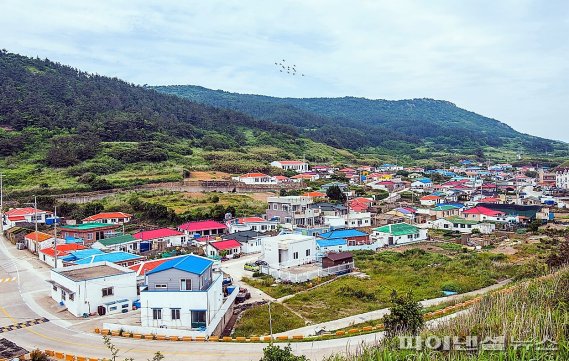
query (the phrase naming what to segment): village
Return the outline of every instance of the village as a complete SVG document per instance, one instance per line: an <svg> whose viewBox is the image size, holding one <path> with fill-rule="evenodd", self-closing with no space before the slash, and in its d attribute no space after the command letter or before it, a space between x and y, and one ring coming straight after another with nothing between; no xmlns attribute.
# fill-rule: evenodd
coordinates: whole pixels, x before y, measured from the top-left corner
<svg viewBox="0 0 569 361"><path fill-rule="evenodd" d="M92 320L89 326L124 332L185 337L204 337L232 335L247 309L279 301L274 291L281 285L303 285L296 290L302 292L346 276L370 279L356 262L370 255L413 245L434 244L455 244L457 249L472 252L487 250L505 239L523 239L527 233L549 223L563 222L569 198L569 169L541 169L531 166L515 167L509 164L482 164L468 159L446 169L428 169L387 164L376 166L336 167L287 160L271 162L271 166L280 169L289 176L252 173L232 176L230 182L270 189L274 193L266 197L266 213L238 216L227 212L222 219L205 219L186 222L173 227L142 227L135 232L124 232L136 219L136 215L120 211L102 212L80 219L58 218L56 210L43 210L30 203L4 211L2 215L3 230L14 251L23 252L36 259L50 286L42 301L51 311L81 320ZM294 299L285 308L307 320L330 321L330 317L313 317L300 307L294 309ZM437 291L436 296L449 295L472 290L448 287ZM294 286L289 287L284 299L295 296ZM283 184L297 184L287 188Z"/></svg>

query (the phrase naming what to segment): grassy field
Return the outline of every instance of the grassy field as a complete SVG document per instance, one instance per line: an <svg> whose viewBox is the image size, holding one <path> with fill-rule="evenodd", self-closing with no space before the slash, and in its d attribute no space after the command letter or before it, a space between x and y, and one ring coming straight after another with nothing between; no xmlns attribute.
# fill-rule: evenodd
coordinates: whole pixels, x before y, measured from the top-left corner
<svg viewBox="0 0 569 361"><path fill-rule="evenodd" d="M247 310L243 313L240 321L237 325L234 331L234 336L247 336L245 337L256 335L258 336L270 334L269 319L269 309L268 305L263 305L261 306ZM305 326L304 321L299 317L287 309L283 305L276 303L271 303L271 309L273 333L277 333L292 329L299 328Z"/></svg>
<svg viewBox="0 0 569 361"><path fill-rule="evenodd" d="M242 281L252 286L261 290L267 294L275 298L279 298L301 292L316 286L331 279L331 277L317 278L308 282L300 283L289 283L291 284L276 283L274 278L268 275L261 275L263 276L252 278L243 278Z"/></svg>
<svg viewBox="0 0 569 361"><path fill-rule="evenodd" d="M410 246L402 252L386 251L377 253L364 251L354 253L356 267L362 272L369 276L369 280L350 276L340 278L320 287L299 293L284 301L284 304L311 323L319 323L388 307L392 290L403 292L412 290L416 299L420 300L441 297L443 289L462 293L482 288L494 284L500 280L513 277L520 265L510 263L506 255L483 252L468 251L462 247L442 244L440 246L428 245L429 250L425 251L426 246ZM272 288L273 280L266 278L249 282L253 285L262 289L275 297L279 297L306 289L308 285L279 285ZM243 316L240 322L250 324L249 318L253 316L253 312ZM255 333L262 333L266 331L263 324L258 324Z"/></svg>
<svg viewBox="0 0 569 361"><path fill-rule="evenodd" d="M569 269L566 268L551 276L523 283L510 293L497 293L484 297L482 301L472 307L471 311L422 331L422 339L429 337L459 337L459 342L464 342L466 336L474 336L481 341L487 338L504 336L503 350L484 351L478 348L471 352L457 351L443 352L429 349L420 351L410 350L400 350L398 340L385 340L376 346L363 348L353 355L337 355L330 357L325 361L366 361L370 360L383 361L405 360L468 361L480 360L485 361L512 361L547 360L560 361L569 359L569 343L567 329L569 322Z"/></svg>

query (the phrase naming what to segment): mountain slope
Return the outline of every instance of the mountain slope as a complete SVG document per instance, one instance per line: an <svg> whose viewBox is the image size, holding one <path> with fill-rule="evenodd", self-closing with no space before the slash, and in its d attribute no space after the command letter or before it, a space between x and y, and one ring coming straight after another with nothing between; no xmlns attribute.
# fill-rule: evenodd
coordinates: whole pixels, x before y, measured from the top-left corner
<svg viewBox="0 0 569 361"><path fill-rule="evenodd" d="M498 121L457 107L450 102L427 99L419 99L392 101L349 97L339 98L280 98L256 95L240 94L208 89L197 86L185 85L183 86L158 86L153 88L164 93L173 94L216 107L237 110L257 118L294 126L303 134L317 141L321 141L331 145L355 149L370 147L400 148L404 150L409 146L432 145L437 149L458 150L467 154L478 147L502 147L517 151L519 147L529 154L538 154L558 150L567 150L567 144L531 136L517 132L507 125Z"/></svg>

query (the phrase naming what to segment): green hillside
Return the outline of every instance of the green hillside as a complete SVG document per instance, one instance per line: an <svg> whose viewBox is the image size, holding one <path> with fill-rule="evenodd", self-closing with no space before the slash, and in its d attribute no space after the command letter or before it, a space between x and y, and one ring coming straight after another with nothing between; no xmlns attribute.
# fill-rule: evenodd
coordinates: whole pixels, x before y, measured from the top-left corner
<svg viewBox="0 0 569 361"><path fill-rule="evenodd" d="M257 118L295 127L299 133L316 141L339 147L363 151L375 151L382 153L394 151L408 155L412 158L421 159L423 155L417 152L417 146L426 147L428 155L442 151L444 152L471 155L484 152L486 157L500 158L505 152L516 153L520 151L532 157L540 157L547 153L562 157L567 155L568 144L549 140L520 133L503 123L460 108L449 102L429 99L417 99L393 101L349 97L339 98L278 98L265 96L231 93L219 90L212 90L197 86L180 85L178 86L159 86L153 88L164 93L173 94L216 107L241 111Z"/></svg>

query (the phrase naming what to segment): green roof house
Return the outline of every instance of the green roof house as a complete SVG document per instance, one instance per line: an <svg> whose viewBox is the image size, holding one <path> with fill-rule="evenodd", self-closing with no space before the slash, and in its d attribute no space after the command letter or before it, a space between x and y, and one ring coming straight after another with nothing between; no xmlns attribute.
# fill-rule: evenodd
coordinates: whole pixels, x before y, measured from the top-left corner
<svg viewBox="0 0 569 361"><path fill-rule="evenodd" d="M397 223L395 224L391 224L376 228L373 230L371 238L378 247L383 247L400 245L427 240L427 230L405 223Z"/></svg>
<svg viewBox="0 0 569 361"><path fill-rule="evenodd" d="M91 248L99 249L104 250L109 250L129 252L133 252L136 253L141 251L139 246L140 240L135 238L132 235L126 234L107 238L100 239L96 242L92 244Z"/></svg>

